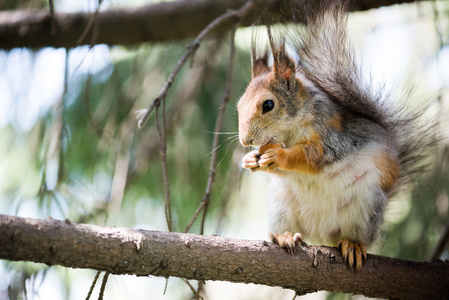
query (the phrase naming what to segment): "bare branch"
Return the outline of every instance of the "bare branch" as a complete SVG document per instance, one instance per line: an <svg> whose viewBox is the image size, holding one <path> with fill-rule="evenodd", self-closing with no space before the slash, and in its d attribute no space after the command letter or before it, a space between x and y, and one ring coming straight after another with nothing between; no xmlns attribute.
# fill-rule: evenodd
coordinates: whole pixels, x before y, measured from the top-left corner
<svg viewBox="0 0 449 300"><path fill-rule="evenodd" d="M189 231L191 227L194 223L198 217L201 212L204 208L206 204L206 202L205 201L201 201L200 204L194 214L189 224L188 224L183 232L184 233L190 232Z"/></svg>
<svg viewBox="0 0 449 300"><path fill-rule="evenodd" d="M85 39L88 34L94 26L97 20L98 13L99 13L102 0L100 0L97 7L88 22L82 34L75 44L80 45L81 45ZM95 25L94 32L91 38L90 46L92 47L95 43L98 33L97 27Z"/></svg>
<svg viewBox="0 0 449 300"><path fill-rule="evenodd" d="M95 276L88 293L86 297L86 300L89 300L92 294L95 287L97 281L101 272L102 271L97 271Z"/></svg>
<svg viewBox="0 0 449 300"><path fill-rule="evenodd" d="M165 100L162 103L162 112L163 116L161 121L159 116L159 112L160 106L156 110L156 122L159 139L159 148L161 160L164 187L165 201L165 213L168 230L172 232L172 221L171 210L170 197L171 199L170 193L170 189L168 176L167 157L166 129L165 112Z"/></svg>
<svg viewBox="0 0 449 300"><path fill-rule="evenodd" d="M145 42L157 42L183 39L196 36L210 22L230 9L236 9L244 5L249 0L182 0L184 1L164 2L146 5L141 7L121 9L112 9L98 13L96 20L98 28L98 34L95 40L95 44L120 45L133 45ZM53 18L47 10L39 11L8 11L0 12L0 49L9 49L20 47L40 48L45 47L75 47L92 18L92 13L54 13ZM358 0L353 2L352 10L365 10L393 4L416 2L413 0ZM268 6L279 2L275 0L260 0L260 4L242 17L241 26L250 26L254 21L254 17ZM232 29L232 22L224 22L213 30L213 34L221 35ZM83 43L90 44L92 32L90 30L88 35L83 39ZM52 34L51 25L54 21L55 29ZM273 7L274 14L279 6Z"/></svg>
<svg viewBox="0 0 449 300"><path fill-rule="evenodd" d="M56 34L56 29L54 19L54 13L55 13L53 0L49 0L49 11L50 15L51 29L51 34Z"/></svg>
<svg viewBox="0 0 449 300"><path fill-rule="evenodd" d="M152 112L160 103L166 96L169 90L180 71L189 57L193 55L200 45L205 36L212 30L224 22L234 18L236 23L241 15L245 14L252 6L255 1L251 0L238 10L233 11L229 11L220 16L215 19L204 28L196 38L192 44L187 48L183 55L178 61L173 71L170 75L156 99L151 103L149 107L140 119L138 123L138 127L142 128L145 123Z"/></svg>
<svg viewBox="0 0 449 300"><path fill-rule="evenodd" d="M205 202L202 221L201 223L200 234L204 234L204 226L211 195L213 183L215 182L218 150L220 139L220 133L222 129L225 111L230 99L230 95L233 75L234 60L235 54L235 34L238 24L236 24L230 35L230 56L228 64L227 77L226 85L220 102L218 114L214 130L214 136L212 148L212 154L210 163L210 167L207 185L204 197L203 196L202 202Z"/></svg>
<svg viewBox="0 0 449 300"><path fill-rule="evenodd" d="M391 298L448 299L449 295L449 263L439 262L419 262L369 255L364 266L359 273L354 273L346 268L337 249L327 247L297 246L294 255L288 254L276 245L269 242L231 239L217 236L204 236L189 234L172 233L78 224L50 219L42 220L0 215L0 258L18 261L24 260L76 268L90 268L117 274L134 274L140 276L152 275L165 277L172 276L198 280L217 280L261 284L271 286L279 286L296 291L300 294L321 290L360 294L372 297Z"/></svg>
<svg viewBox="0 0 449 300"><path fill-rule="evenodd" d="M110 274L109 272L106 272L104 275L102 282L102 284L100 288L99 298L97 299L102 300L103 300L104 296L104 293L107 281Z"/></svg>

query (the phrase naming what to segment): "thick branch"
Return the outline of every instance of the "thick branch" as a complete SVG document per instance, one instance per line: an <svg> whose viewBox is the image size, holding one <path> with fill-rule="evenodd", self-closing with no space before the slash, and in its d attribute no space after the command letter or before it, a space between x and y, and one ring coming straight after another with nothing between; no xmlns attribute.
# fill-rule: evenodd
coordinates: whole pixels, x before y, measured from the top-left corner
<svg viewBox="0 0 449 300"><path fill-rule="evenodd" d="M195 36L208 24L218 16L224 13L229 9L236 9L244 5L248 0L182 0L173 2L164 2L133 8L112 9L98 13L95 17L95 38L92 39L92 29L81 42L79 40L95 13L55 13L52 18L48 10L37 11L8 11L0 12L0 49L11 49L17 47L28 47L33 48L48 47L73 47L84 44L130 45L145 42L157 42L183 39ZM254 10L247 13L240 22L240 26L247 26L252 24L257 16L270 5L274 5L270 10L273 14L279 11L278 0L258 0L261 2ZM354 2L352 9L357 10L365 10L382 6L410 2L414 0L359 0ZM228 22L215 29L214 34L223 34L232 28L232 22Z"/></svg>
<svg viewBox="0 0 449 300"><path fill-rule="evenodd" d="M24 260L76 268L88 268L107 271L114 274L133 274L138 275L173 276L199 280L217 280L279 286L305 293L321 290L344 292L384 298L402 298L441 299L449 297L449 264L441 262L423 262L409 261L372 255L368 255L365 265L359 273L354 273L346 268L336 248L308 246L298 246L294 255L290 255L272 243L259 241L239 240L213 236L208 236L117 228L78 224L50 219L42 220L0 215L0 258L19 261Z"/></svg>

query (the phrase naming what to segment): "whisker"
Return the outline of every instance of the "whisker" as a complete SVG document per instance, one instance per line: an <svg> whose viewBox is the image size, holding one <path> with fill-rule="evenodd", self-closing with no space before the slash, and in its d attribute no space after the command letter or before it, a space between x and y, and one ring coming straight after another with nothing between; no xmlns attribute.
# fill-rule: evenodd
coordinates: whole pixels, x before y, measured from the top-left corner
<svg viewBox="0 0 449 300"><path fill-rule="evenodd" d="M215 148L210 151L206 156L210 156L211 154L219 149L223 143L220 144Z"/></svg>
<svg viewBox="0 0 449 300"><path fill-rule="evenodd" d="M261 128L259 129L261 130L265 130L266 129L274 123L277 121L274 121Z"/></svg>
<svg viewBox="0 0 449 300"><path fill-rule="evenodd" d="M235 136L228 137L223 141L214 149L209 152L206 156L208 156L212 154L212 153L216 151L224 144L228 141L233 139L238 140L238 135L233 135ZM231 142L232 144L232 141Z"/></svg>
<svg viewBox="0 0 449 300"><path fill-rule="evenodd" d="M227 153L231 145L235 142L237 142L238 144L239 139L238 141L238 136L237 138L231 141L228 145L226 149L226 152L224 153Z"/></svg>
<svg viewBox="0 0 449 300"><path fill-rule="evenodd" d="M257 128L255 132L253 133L254 139L257 139L260 133L261 132L265 131L268 127L275 123L277 121L272 121L272 122L265 125L266 126L258 127L258 123L261 121L259 120L254 124L252 125L256 128Z"/></svg>
<svg viewBox="0 0 449 300"><path fill-rule="evenodd" d="M237 141L238 143L238 139L235 139L231 141L228 145L226 149L226 152L225 153L219 162L218 161L217 167L221 164L228 153L229 151L230 146L235 142Z"/></svg>
<svg viewBox="0 0 449 300"><path fill-rule="evenodd" d="M239 135L237 134L226 138L225 141L233 138L238 139L239 137Z"/></svg>
<svg viewBox="0 0 449 300"><path fill-rule="evenodd" d="M233 134L237 134L239 133L235 131L225 132L217 132L209 131L205 131L203 132L214 134L224 135Z"/></svg>

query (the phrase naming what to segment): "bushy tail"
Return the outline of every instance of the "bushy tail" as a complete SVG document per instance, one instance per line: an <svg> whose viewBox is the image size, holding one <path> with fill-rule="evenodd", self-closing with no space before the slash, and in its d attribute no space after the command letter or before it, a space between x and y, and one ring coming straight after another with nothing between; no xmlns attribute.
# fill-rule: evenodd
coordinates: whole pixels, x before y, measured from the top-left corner
<svg viewBox="0 0 449 300"><path fill-rule="evenodd" d="M321 0L309 2L310 6L305 6L303 1L288 1L284 14L306 21L307 26L290 28L277 35L281 44L285 43L290 44L298 58L297 72L311 82L332 101L353 114L371 120L385 128L389 131L398 150L401 175L395 189L390 192L392 196L400 190L410 187L417 175L422 174L426 169L426 163L425 159L436 144L437 140L436 118L429 117L430 104L420 104L411 90L399 96L386 88L375 88L370 80L366 80L361 63L347 37L347 19L348 1ZM253 60L257 57L254 40L252 54ZM263 20L269 23L277 20ZM271 47L276 43L270 40ZM265 49L264 56L269 54ZM271 39L273 38L269 30Z"/></svg>
<svg viewBox="0 0 449 300"><path fill-rule="evenodd" d="M416 177L426 171L428 163L425 159L434 148L437 142L437 124L435 116L430 115L430 101L416 101L418 96L412 89L399 96L385 88L375 88L372 83L363 77L361 61L357 58L354 50L347 38L347 2L331 1L320 1L317 9L311 10L306 17L308 27L296 33L296 38L291 40L300 58L298 72L302 73L333 101L354 114L374 121L391 132L398 150L401 175L395 189L391 192L391 196L399 191L410 187Z"/></svg>

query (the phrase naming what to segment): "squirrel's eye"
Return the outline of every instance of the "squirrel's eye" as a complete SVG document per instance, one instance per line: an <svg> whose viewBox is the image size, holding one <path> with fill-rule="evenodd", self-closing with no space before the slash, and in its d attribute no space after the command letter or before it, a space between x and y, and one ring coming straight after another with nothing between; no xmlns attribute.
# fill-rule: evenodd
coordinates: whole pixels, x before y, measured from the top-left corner
<svg viewBox="0 0 449 300"><path fill-rule="evenodd" d="M265 101L264 102L262 108L262 114L264 114L270 111L274 108L274 101L272 100L267 100Z"/></svg>

